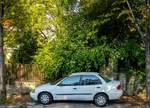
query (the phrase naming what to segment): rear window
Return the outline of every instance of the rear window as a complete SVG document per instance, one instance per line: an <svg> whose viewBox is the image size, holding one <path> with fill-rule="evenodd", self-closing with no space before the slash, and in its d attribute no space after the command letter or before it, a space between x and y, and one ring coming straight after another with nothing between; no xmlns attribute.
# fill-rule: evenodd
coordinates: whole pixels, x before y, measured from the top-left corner
<svg viewBox="0 0 150 108"><path fill-rule="evenodd" d="M99 74L99 76L103 78L107 83L111 81L108 77L103 76Z"/></svg>

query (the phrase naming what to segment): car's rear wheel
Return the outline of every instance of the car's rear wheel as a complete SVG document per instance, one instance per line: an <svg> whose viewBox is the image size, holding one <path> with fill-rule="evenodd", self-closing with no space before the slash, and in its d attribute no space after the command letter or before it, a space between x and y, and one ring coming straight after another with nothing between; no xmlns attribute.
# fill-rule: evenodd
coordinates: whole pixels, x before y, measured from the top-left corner
<svg viewBox="0 0 150 108"><path fill-rule="evenodd" d="M52 95L50 93L46 92L41 92L43 93L40 93L38 97L38 101L43 104L48 104L52 103L53 99Z"/></svg>
<svg viewBox="0 0 150 108"><path fill-rule="evenodd" d="M103 93L99 93L101 94L97 94L94 98L94 102L96 106L102 107L106 106L109 100L107 95Z"/></svg>

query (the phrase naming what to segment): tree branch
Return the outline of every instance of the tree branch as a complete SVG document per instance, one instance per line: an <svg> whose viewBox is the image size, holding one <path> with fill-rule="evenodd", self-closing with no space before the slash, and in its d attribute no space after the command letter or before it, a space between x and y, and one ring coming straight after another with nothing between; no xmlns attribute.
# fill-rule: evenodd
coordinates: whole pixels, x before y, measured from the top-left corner
<svg viewBox="0 0 150 108"><path fill-rule="evenodd" d="M150 0L146 0L146 5L150 5Z"/></svg>
<svg viewBox="0 0 150 108"><path fill-rule="evenodd" d="M126 2L130 12L133 19L133 23L134 23L138 31L138 32L142 38L143 40L145 36L145 35L141 30L140 25L139 27L138 21L137 23L134 15L132 9L128 0L125 0L125 2Z"/></svg>
<svg viewBox="0 0 150 108"><path fill-rule="evenodd" d="M40 32L42 36L44 39L49 39L47 37L41 29Z"/></svg>

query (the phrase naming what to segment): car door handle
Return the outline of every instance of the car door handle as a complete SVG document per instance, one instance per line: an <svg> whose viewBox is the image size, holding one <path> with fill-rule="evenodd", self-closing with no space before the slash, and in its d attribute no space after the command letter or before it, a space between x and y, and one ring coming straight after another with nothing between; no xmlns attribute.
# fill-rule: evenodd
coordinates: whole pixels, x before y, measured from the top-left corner
<svg viewBox="0 0 150 108"><path fill-rule="evenodd" d="M73 88L75 90L78 88Z"/></svg>
<svg viewBox="0 0 150 108"><path fill-rule="evenodd" d="M98 88L102 88L100 87L95 87Z"/></svg>

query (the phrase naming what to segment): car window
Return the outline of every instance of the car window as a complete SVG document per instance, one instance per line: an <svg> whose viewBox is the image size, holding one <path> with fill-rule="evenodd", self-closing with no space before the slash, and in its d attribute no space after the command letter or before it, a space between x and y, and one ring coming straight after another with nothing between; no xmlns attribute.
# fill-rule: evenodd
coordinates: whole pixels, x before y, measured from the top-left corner
<svg viewBox="0 0 150 108"><path fill-rule="evenodd" d="M81 85L93 85L102 84L101 81L97 76L93 75L83 75L81 81Z"/></svg>
<svg viewBox="0 0 150 108"><path fill-rule="evenodd" d="M64 86L74 86L79 85L80 80L80 76L78 75L76 76L72 76L68 77L62 81L59 85Z"/></svg>
<svg viewBox="0 0 150 108"><path fill-rule="evenodd" d="M111 81L108 77L101 76L99 73L99 75L100 77L104 79L107 83Z"/></svg>
<svg viewBox="0 0 150 108"><path fill-rule="evenodd" d="M55 85L60 82L63 78L61 78L59 79L54 82L50 82L51 85Z"/></svg>

